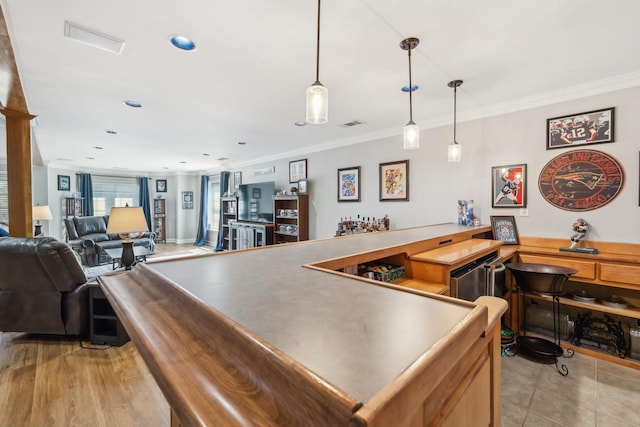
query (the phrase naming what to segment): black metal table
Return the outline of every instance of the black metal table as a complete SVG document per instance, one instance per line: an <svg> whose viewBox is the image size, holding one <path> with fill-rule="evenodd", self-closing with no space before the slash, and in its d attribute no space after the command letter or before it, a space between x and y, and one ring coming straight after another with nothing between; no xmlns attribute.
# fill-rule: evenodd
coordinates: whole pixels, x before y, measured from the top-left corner
<svg viewBox="0 0 640 427"><path fill-rule="evenodd" d="M518 296L518 329L520 325L520 313L523 312L523 331L517 333L517 348L530 356L537 358L551 360L555 363L556 368L561 375L565 376L569 373L565 364L558 366L558 357L569 357L573 356L573 350L569 348L566 353L560 345L560 336L558 322L560 308L559 299L563 292L563 285L569 277L578 271L567 267L551 265L530 263L512 263L506 265L515 277L517 287L524 292L546 295L552 297L553 323L553 341L537 336L526 335L526 310L520 310L520 296Z"/></svg>

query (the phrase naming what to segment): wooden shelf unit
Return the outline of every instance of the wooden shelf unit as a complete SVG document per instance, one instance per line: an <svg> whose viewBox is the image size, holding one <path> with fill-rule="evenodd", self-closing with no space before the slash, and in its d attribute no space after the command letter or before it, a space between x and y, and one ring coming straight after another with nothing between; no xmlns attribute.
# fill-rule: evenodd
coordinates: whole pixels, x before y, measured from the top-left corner
<svg viewBox="0 0 640 427"><path fill-rule="evenodd" d="M83 203L84 197L65 197L65 217L80 217L84 215L83 207Z"/></svg>
<svg viewBox="0 0 640 427"><path fill-rule="evenodd" d="M166 243L166 200L164 199L157 198L153 200L153 230L156 236L154 241L157 243Z"/></svg>
<svg viewBox="0 0 640 427"><path fill-rule="evenodd" d="M274 243L286 243L304 241L309 239L308 208L308 195L302 195L280 196L273 196L274 212L274 225L273 234Z"/></svg>
<svg viewBox="0 0 640 427"><path fill-rule="evenodd" d="M130 340L129 336L111 306L99 285L96 283L89 284L90 312L90 342L93 344L105 344L119 346L124 344Z"/></svg>
<svg viewBox="0 0 640 427"><path fill-rule="evenodd" d="M219 231L223 236L222 242L223 250L230 250L233 246L230 241L231 237L231 227L232 223L238 220L238 197L234 196L221 198L221 210L220 214L222 218L222 230Z"/></svg>
<svg viewBox="0 0 640 427"><path fill-rule="evenodd" d="M542 238L520 237L520 246L514 247L518 262L543 264L567 267L577 270L564 285L564 295L559 298L561 311L572 314L590 311L596 315L612 315L626 320L626 327L640 325L640 245L627 243L595 242L583 241L580 245L599 249L599 254L589 254L574 252L560 251L559 248L569 246L567 240ZM640 360L619 357L592 348L577 346L564 342L568 346L579 352L587 354L616 363L640 369ZM628 308L615 308L597 302L612 295L623 298L630 304ZM582 302L571 298L573 292L584 290L596 298L596 302ZM552 300L550 296L526 292L523 297L550 304ZM517 320L523 318L513 315L509 321L509 327L515 331L520 329ZM518 307L517 292L513 292L510 304L512 308ZM513 291L516 284L511 280L507 280L509 285ZM524 303L519 306L524 308Z"/></svg>

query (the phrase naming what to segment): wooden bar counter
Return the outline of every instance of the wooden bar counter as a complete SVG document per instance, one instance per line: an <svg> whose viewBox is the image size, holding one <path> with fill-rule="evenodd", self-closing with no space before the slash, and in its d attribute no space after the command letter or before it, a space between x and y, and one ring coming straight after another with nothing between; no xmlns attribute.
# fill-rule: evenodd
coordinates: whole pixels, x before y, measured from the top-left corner
<svg viewBox="0 0 640 427"><path fill-rule="evenodd" d="M485 296L472 303L343 274L331 274L312 265L320 261L341 258L363 259L414 254L484 234L490 227L467 228L454 223L289 244L139 265L130 272L100 277L99 282L172 408L172 426L288 425L293 426L356 426L500 425L500 317L506 309L506 301Z"/></svg>

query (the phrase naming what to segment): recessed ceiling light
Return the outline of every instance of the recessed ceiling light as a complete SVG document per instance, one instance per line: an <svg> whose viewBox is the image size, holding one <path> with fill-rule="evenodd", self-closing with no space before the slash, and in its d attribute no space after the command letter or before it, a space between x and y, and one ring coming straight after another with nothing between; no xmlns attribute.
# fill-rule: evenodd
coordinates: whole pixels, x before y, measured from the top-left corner
<svg viewBox="0 0 640 427"><path fill-rule="evenodd" d="M86 157L86 159L91 160L95 160L95 158L93 157Z"/></svg>
<svg viewBox="0 0 640 427"><path fill-rule="evenodd" d="M188 163L185 161L180 161L179 163L184 164Z"/></svg>
<svg viewBox="0 0 640 427"><path fill-rule="evenodd" d="M240 141L239 140L238 145L246 145L246 142L244 141Z"/></svg>
<svg viewBox="0 0 640 427"><path fill-rule="evenodd" d="M417 85L412 85L411 88L411 92L415 91L419 89L419 86ZM410 91L408 86L403 86L401 90L404 92L408 92Z"/></svg>
<svg viewBox="0 0 640 427"><path fill-rule="evenodd" d="M220 161L224 161L229 159L225 157L219 157L221 158L217 158L216 160Z"/></svg>
<svg viewBox="0 0 640 427"><path fill-rule="evenodd" d="M187 51L195 51L197 48L195 43L187 37L179 35L173 35L169 37L169 42L175 47L182 50Z"/></svg>
<svg viewBox="0 0 640 427"><path fill-rule="evenodd" d="M107 134L116 135L119 133L117 131L113 130L107 130L105 131Z"/></svg>
<svg viewBox="0 0 640 427"><path fill-rule="evenodd" d="M73 161L72 159L64 158L57 158L57 160L62 161Z"/></svg>
<svg viewBox="0 0 640 427"><path fill-rule="evenodd" d="M100 146L95 146L94 149L101 150L102 150L105 148Z"/></svg>
<svg viewBox="0 0 640 427"><path fill-rule="evenodd" d="M306 122L300 121L294 122L295 126L301 127L306 126Z"/></svg>
<svg viewBox="0 0 640 427"><path fill-rule="evenodd" d="M142 104L138 102L134 101L126 100L122 103L124 103L124 105L134 108L141 108L142 106Z"/></svg>
<svg viewBox="0 0 640 427"><path fill-rule="evenodd" d="M211 155L207 153L202 153L204 154L202 155L207 157Z"/></svg>
<svg viewBox="0 0 640 427"><path fill-rule="evenodd" d="M170 168L168 167L164 166L166 167L161 168L164 169L168 170Z"/></svg>

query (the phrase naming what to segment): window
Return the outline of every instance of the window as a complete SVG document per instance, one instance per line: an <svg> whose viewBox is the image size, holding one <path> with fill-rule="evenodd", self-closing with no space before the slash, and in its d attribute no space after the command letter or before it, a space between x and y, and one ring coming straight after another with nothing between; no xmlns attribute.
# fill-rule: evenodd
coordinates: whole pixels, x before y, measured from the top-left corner
<svg viewBox="0 0 640 427"><path fill-rule="evenodd" d="M134 177L120 177L102 176L92 175L94 214L97 216L108 215L113 207L139 206L139 188L138 179Z"/></svg>
<svg viewBox="0 0 640 427"><path fill-rule="evenodd" d="M208 189L208 230L214 231L218 231L219 225L220 203L220 175L209 176Z"/></svg>

